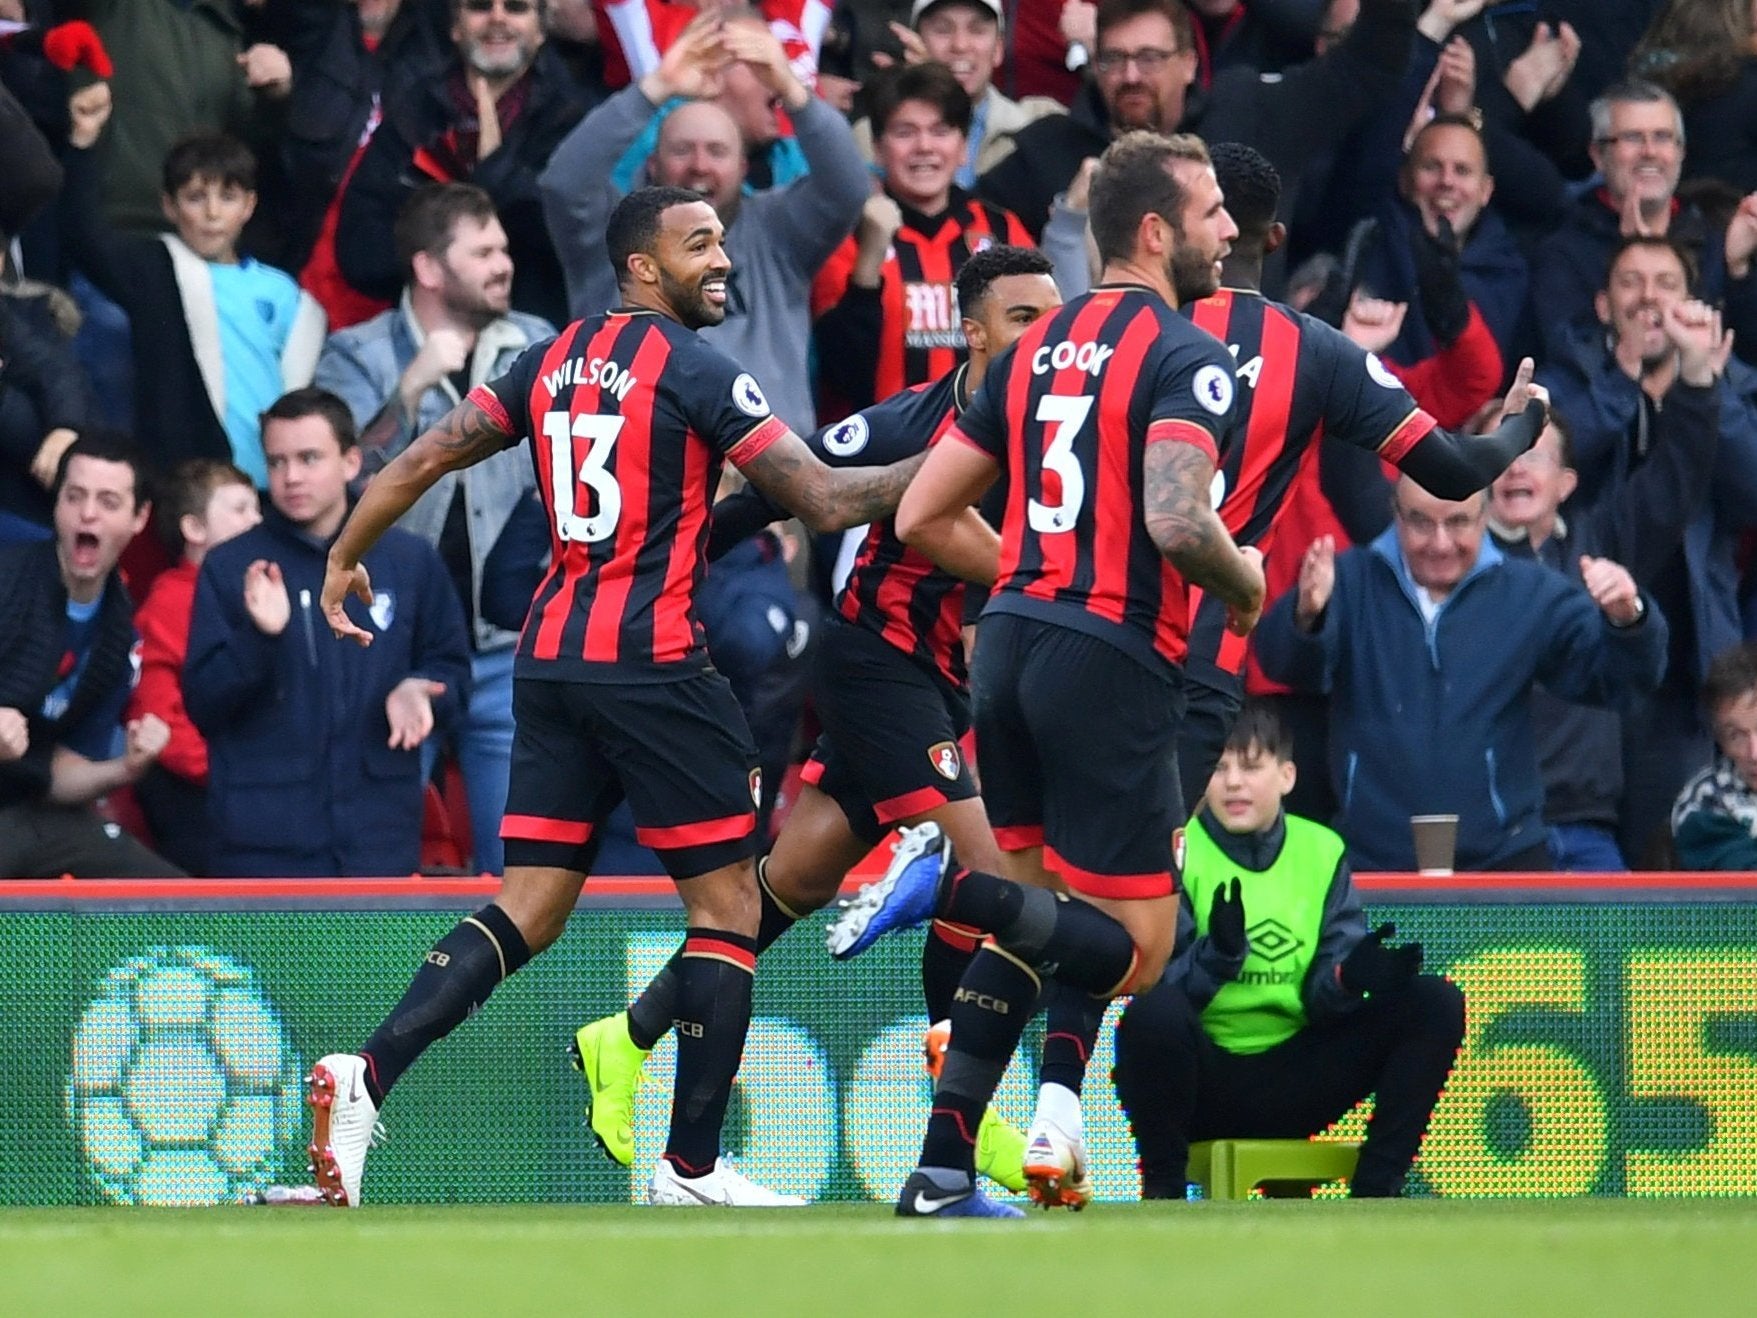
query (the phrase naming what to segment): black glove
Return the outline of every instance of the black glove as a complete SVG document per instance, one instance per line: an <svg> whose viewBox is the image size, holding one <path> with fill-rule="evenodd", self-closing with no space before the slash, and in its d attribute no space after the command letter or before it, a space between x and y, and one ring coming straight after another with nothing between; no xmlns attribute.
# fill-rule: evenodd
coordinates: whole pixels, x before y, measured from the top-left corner
<svg viewBox="0 0 1757 1318"><path fill-rule="evenodd" d="M1242 959L1248 952L1244 908L1242 900L1240 880L1236 877L1231 881L1229 893L1227 884L1223 882L1216 888L1210 910L1206 934L1210 944L1219 955L1228 960Z"/></svg>
<svg viewBox="0 0 1757 1318"><path fill-rule="evenodd" d="M1461 264L1461 245L1448 220L1442 215L1436 218L1437 233L1431 236L1422 225L1415 225L1412 241L1421 311L1430 331L1441 347L1451 347L1464 332L1469 322L1470 303L1462 281Z"/></svg>
<svg viewBox="0 0 1757 1318"><path fill-rule="evenodd" d="M1396 991L1407 985L1422 969L1423 947L1413 942L1394 947L1385 947L1385 940L1396 934L1395 924L1385 923L1370 933L1343 959L1340 972L1342 985L1352 992L1382 994Z"/></svg>

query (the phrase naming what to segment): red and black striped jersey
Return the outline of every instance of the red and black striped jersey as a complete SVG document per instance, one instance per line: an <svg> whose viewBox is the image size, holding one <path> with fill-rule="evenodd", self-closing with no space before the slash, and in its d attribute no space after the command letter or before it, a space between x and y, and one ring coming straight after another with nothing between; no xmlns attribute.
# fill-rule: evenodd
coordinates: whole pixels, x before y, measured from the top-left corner
<svg viewBox="0 0 1757 1318"><path fill-rule="evenodd" d="M1030 234L1012 212L953 189L951 206L932 220L904 207L905 221L893 239L882 268L880 296L882 319L872 398L881 402L905 388L942 379L964 359L965 348L955 290L956 276L970 256L996 243L1034 247ZM814 319L843 298L856 260L857 244L851 236L833 253L812 283L812 312Z"/></svg>
<svg viewBox="0 0 1757 1318"><path fill-rule="evenodd" d="M514 440L531 439L537 486L549 515L553 561L533 599L520 639L516 669L521 675L575 681L663 680L706 664L707 651L693 600L703 574L711 505L724 460L742 464L787 432L751 375L676 321L652 311L619 309L569 325L558 338L526 350L500 378L471 390L469 398L507 428Z"/></svg>
<svg viewBox="0 0 1757 1318"><path fill-rule="evenodd" d="M892 519L871 523L846 583L834 601L838 613L850 622L875 633L960 692L968 685L962 641L964 583L898 539ZM915 387L816 432L809 442L828 465L891 465L919 453L936 441L957 420L966 368L962 365L934 384Z"/></svg>
<svg viewBox="0 0 1757 1318"><path fill-rule="evenodd" d="M1296 475L1315 444L1324 439L1378 452L1387 461L1398 463L1436 424L1384 365L1330 325L1251 291L1225 289L1188 307L1190 321L1226 345L1235 363L1238 390L1235 438L1221 465L1218 513L1236 542L1270 552ZM1190 673L1228 687L1239 682L1249 642L1227 630L1224 602L1191 589Z"/></svg>
<svg viewBox="0 0 1757 1318"><path fill-rule="evenodd" d="M972 444L1001 464L1007 484L999 575L986 611L1022 614L1101 637L1153 668L1181 663L1186 652L1188 586L1151 540L1144 521L1144 455L1154 442L1193 443L1218 462L1231 426L1235 370L1224 348L1149 290L1138 286L1101 286L1036 322L995 364L950 435Z"/></svg>

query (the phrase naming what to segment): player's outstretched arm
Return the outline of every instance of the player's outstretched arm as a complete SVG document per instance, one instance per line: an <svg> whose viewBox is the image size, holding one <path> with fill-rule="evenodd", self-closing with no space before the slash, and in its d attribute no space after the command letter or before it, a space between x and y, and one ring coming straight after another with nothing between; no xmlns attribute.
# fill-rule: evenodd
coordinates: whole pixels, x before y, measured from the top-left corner
<svg viewBox="0 0 1757 1318"><path fill-rule="evenodd" d="M1460 501L1485 488L1535 443L1548 420L1548 394L1542 387L1532 383L1533 361L1529 358L1522 360L1503 406L1502 420L1496 429L1483 436L1462 436L1436 427L1421 438L1398 463L1400 469L1437 498Z"/></svg>
<svg viewBox="0 0 1757 1318"><path fill-rule="evenodd" d="M973 506L992 485L999 474L993 459L967 442L945 441L931 447L927 459L905 493L897 509L895 525L899 538L947 572L966 580L992 586L998 570L999 538Z"/></svg>
<svg viewBox="0 0 1757 1318"><path fill-rule="evenodd" d="M1259 619L1267 593L1260 552L1239 549L1212 507L1210 489L1216 467L1203 449L1191 443L1163 441L1147 444L1144 461L1144 523L1156 547L1189 583L1217 594L1229 607L1229 626L1240 635L1248 634Z"/></svg>
<svg viewBox="0 0 1757 1318"><path fill-rule="evenodd" d="M831 468L815 455L801 437L789 430L750 460L740 463L739 469L763 494L801 519L814 532L839 531L890 516L924 458L920 453L890 466Z"/></svg>
<svg viewBox="0 0 1757 1318"><path fill-rule="evenodd" d="M371 635L348 619L342 603L350 592L369 605L373 598L370 581L359 560L380 538L442 475L471 466L504 449L513 437L504 424L467 398L416 439L370 481L329 551L321 602L325 618L338 638L351 638L363 646L371 643Z"/></svg>

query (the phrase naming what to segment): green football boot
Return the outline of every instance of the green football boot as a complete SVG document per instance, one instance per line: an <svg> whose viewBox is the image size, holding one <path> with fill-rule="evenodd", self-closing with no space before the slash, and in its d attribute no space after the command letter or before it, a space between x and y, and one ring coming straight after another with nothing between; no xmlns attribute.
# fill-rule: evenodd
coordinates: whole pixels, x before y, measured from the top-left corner
<svg viewBox="0 0 1757 1318"><path fill-rule="evenodd" d="M589 1090L588 1111L590 1130L609 1158L624 1167L632 1166L636 1144L632 1128L635 1100L644 1079L643 1068L648 1052L637 1047L630 1036L627 1012L621 1012L592 1022L580 1028L568 1048L573 1066L582 1073Z"/></svg>

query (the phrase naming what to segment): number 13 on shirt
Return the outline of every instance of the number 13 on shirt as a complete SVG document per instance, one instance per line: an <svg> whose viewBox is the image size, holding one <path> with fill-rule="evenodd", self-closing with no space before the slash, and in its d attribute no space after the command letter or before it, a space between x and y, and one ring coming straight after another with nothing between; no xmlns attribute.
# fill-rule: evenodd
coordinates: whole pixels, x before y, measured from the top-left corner
<svg viewBox="0 0 1757 1318"><path fill-rule="evenodd" d="M625 420L622 416L587 413L573 416L561 411L548 411L543 416L543 432L551 451L552 503L558 537L563 542L596 543L613 536L622 512L621 489L607 466ZM597 512L585 517L576 512L576 488L584 486L595 500ZM590 448L575 470L575 439L589 440Z"/></svg>

